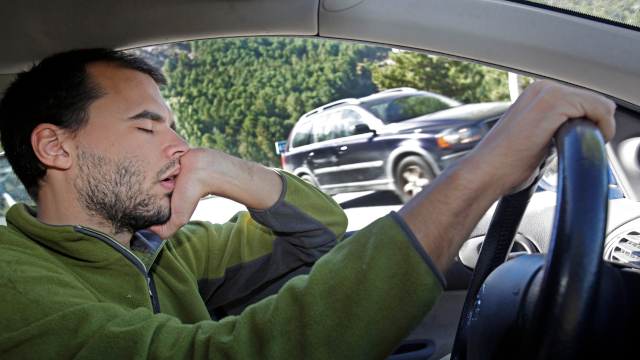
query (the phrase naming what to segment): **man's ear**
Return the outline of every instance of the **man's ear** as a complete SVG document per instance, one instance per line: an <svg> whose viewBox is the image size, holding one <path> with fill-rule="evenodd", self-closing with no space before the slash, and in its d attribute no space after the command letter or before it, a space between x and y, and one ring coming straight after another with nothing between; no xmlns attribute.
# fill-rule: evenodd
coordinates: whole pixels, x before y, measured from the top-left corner
<svg viewBox="0 0 640 360"><path fill-rule="evenodd" d="M64 130L52 124L44 123L37 126L33 131L31 135L32 146L36 155L45 166L55 168L62 170L68 170L71 166L73 161L71 156L70 147L72 141Z"/></svg>

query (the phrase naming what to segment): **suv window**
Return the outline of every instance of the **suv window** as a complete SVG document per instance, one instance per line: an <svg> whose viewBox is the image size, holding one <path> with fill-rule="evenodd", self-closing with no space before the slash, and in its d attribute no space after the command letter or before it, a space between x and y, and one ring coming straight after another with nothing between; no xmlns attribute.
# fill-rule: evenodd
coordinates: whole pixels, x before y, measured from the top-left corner
<svg viewBox="0 0 640 360"><path fill-rule="evenodd" d="M321 115L312 121L314 125L313 126L312 135L314 143L319 142L330 140L336 138L336 130L338 127L341 120L340 116L340 112L332 112L325 114Z"/></svg>
<svg viewBox="0 0 640 360"><path fill-rule="evenodd" d="M309 144L309 136L311 129L312 121L307 122L302 124L296 127L296 131L293 137L291 147L293 148Z"/></svg>
<svg viewBox="0 0 640 360"><path fill-rule="evenodd" d="M341 122L339 132L340 137L344 137L354 135L355 126L359 124L365 124L372 128L377 128L378 123L364 117L356 111L349 109L344 110L340 111L341 115Z"/></svg>
<svg viewBox="0 0 640 360"><path fill-rule="evenodd" d="M404 97L396 98L390 101L368 105L364 105L368 110L387 123L393 123L402 121L424 115L456 106L460 104L454 103L448 103L436 97L419 95L413 95Z"/></svg>

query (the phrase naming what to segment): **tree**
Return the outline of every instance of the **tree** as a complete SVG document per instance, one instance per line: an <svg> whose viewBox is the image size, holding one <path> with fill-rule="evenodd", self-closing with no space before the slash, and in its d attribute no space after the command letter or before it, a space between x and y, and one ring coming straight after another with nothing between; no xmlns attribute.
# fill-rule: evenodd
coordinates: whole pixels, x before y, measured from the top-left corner
<svg viewBox="0 0 640 360"><path fill-rule="evenodd" d="M372 80L380 90L406 86L438 93L468 103L488 101L508 101L509 97L507 73L478 65L436 56L410 52L390 53L389 60L378 64L369 63L368 67L372 74Z"/></svg>

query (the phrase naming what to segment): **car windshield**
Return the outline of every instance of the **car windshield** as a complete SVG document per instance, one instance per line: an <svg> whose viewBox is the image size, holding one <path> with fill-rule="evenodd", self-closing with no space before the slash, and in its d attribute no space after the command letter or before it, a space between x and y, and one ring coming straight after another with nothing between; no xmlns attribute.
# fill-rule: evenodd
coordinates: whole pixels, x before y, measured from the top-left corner
<svg viewBox="0 0 640 360"><path fill-rule="evenodd" d="M436 112L442 110L461 105L461 103L452 99L443 96L421 94L419 95L411 95L388 99L380 102L366 103L362 106L386 123L394 123L403 121Z"/></svg>

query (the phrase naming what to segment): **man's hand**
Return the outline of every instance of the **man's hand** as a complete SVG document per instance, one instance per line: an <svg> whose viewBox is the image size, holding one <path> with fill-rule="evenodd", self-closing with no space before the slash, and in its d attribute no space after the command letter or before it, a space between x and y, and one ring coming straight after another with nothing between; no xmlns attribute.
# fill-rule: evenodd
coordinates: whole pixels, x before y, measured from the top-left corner
<svg viewBox="0 0 640 360"><path fill-rule="evenodd" d="M474 150L449 168L429 186L399 211L423 247L441 271L446 269L479 220L492 204L502 195L525 182L538 167L546 154L547 147L558 128L568 119L586 117L595 122L608 142L613 136L615 131L614 113L615 103L592 92L567 87L548 81L540 81L528 86L518 99Z"/></svg>
<svg viewBox="0 0 640 360"><path fill-rule="evenodd" d="M163 238L169 238L189 221L200 199L208 195L216 195L228 198L254 209L265 209L274 204L280 197L282 190L282 181L280 175L269 169L215 150L204 148L193 148L180 158L180 172L175 181L176 185L171 200L171 218L166 224L152 226L148 229Z"/></svg>
<svg viewBox="0 0 640 360"><path fill-rule="evenodd" d="M537 170L545 155L551 139L563 123L569 119L585 117L595 122L602 133L607 143L615 134L615 124L613 116L616 107L614 102L592 92L563 86L549 81L539 81L530 85L504 115L492 130L473 151L472 156L477 159L481 159L487 168L481 172L483 176L493 176L501 181L504 188L499 192L503 193L519 186L529 178L531 174Z"/></svg>

